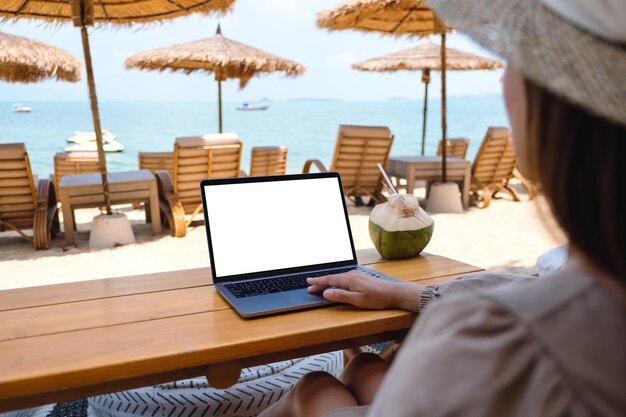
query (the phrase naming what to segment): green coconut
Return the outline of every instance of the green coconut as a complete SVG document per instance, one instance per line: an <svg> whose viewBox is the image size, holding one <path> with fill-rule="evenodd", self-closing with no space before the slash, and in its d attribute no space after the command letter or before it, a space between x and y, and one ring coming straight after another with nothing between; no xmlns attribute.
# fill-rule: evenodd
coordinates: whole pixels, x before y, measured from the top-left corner
<svg viewBox="0 0 626 417"><path fill-rule="evenodd" d="M434 221L419 205L418 199L414 195L396 194L390 197L388 202L376 206L371 212L369 222L369 231L370 237L380 255L385 259L397 259L408 258L416 256L427 246L432 236L434 228Z"/></svg>

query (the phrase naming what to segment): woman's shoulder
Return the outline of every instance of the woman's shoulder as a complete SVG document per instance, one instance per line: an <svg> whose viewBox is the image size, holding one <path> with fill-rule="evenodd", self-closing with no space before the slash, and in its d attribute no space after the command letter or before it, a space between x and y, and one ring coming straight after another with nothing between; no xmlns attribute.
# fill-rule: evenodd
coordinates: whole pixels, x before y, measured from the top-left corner
<svg viewBox="0 0 626 417"><path fill-rule="evenodd" d="M585 299L593 300L595 304L603 304L607 301L612 304L610 295L591 277L577 269L571 269L543 279L537 279L524 285L512 286L505 286L480 294L480 298L493 302L512 314L518 319L526 323L538 325L550 317L558 316L560 311L571 314L577 311L584 311L586 303L579 302ZM567 321L571 323L575 323L574 317L570 315Z"/></svg>
<svg viewBox="0 0 626 417"><path fill-rule="evenodd" d="M487 272L475 274L447 283L446 297L428 307L422 317L431 317L430 310L437 310L432 316L436 316L435 321L450 320L459 323L453 316L491 316L504 320L509 320L511 324L520 324L532 331L556 325L566 328L573 328L602 319L607 322L615 324L623 324L626 317L623 310L604 287L589 276L576 269L571 269L547 278L528 277L510 274ZM475 291L468 291L467 286L475 287Z"/></svg>
<svg viewBox="0 0 626 417"><path fill-rule="evenodd" d="M454 369L430 368L427 372L434 374L440 385L450 392L449 381L455 381L454 386L460 387L457 397L469 401L481 397L486 405L495 399L515 395L508 403L527 409L526 415L544 415L540 408L548 405L564 411L575 407L585 411L608 415L626 407L626 401L620 391L626 382L626 338L622 330L626 327L626 318L622 309L602 287L589 277L576 271L565 271L559 275L518 285L506 285L501 288L443 299L429 307L420 318L407 343L407 350L411 349L414 360L419 356L429 356L432 362L454 364ZM479 393L470 387L480 386Z"/></svg>

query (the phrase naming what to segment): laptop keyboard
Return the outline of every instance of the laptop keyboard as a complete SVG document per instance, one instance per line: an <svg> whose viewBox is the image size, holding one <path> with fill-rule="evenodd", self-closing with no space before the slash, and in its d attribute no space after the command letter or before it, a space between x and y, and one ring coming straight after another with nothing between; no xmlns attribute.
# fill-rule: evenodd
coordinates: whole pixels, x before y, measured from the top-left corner
<svg viewBox="0 0 626 417"><path fill-rule="evenodd" d="M272 278L250 281L240 282L225 284L226 288L231 291L236 298L243 298L274 293L290 291L309 287L306 279L312 277L319 277L327 275L332 275L347 272L356 268L352 267L329 272L309 273Z"/></svg>

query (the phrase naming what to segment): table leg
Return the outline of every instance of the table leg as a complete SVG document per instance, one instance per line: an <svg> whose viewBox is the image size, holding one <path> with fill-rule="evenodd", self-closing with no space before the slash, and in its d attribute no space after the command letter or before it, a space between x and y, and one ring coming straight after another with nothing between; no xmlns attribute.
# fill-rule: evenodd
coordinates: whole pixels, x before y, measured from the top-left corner
<svg viewBox="0 0 626 417"><path fill-rule="evenodd" d="M150 182L150 200L149 204L150 208L150 217L152 225L152 230L154 235L158 235L161 234L162 230L160 214L159 201L156 179Z"/></svg>
<svg viewBox="0 0 626 417"><path fill-rule="evenodd" d="M462 197L462 201L464 209L467 210L469 209L469 191L471 179L471 167L469 163L466 166L464 178L463 182Z"/></svg>
<svg viewBox="0 0 626 417"><path fill-rule="evenodd" d="M207 382L214 388L225 389L230 387L235 384L239 380L242 367L237 360L233 361L218 363L209 365L206 371Z"/></svg>
<svg viewBox="0 0 626 417"><path fill-rule="evenodd" d="M407 164L406 175L406 193L408 194L412 194L414 193L415 183L415 165L411 164Z"/></svg>
<svg viewBox="0 0 626 417"><path fill-rule="evenodd" d="M65 236L66 246L70 246L74 245L75 241L74 232L74 220L73 211L71 207L70 197L68 192L61 189L60 192L61 207L63 216L64 234Z"/></svg>

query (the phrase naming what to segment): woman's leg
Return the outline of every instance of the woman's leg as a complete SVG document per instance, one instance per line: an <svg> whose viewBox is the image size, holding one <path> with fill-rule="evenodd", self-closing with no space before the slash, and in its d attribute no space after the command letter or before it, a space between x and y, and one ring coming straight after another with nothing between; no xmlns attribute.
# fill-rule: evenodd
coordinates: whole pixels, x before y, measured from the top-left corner
<svg viewBox="0 0 626 417"><path fill-rule="evenodd" d="M259 415L259 417L318 417L335 409L359 405L349 390L338 380L330 374L323 372L312 372L304 376L287 395L272 406Z"/></svg>
<svg viewBox="0 0 626 417"><path fill-rule="evenodd" d="M381 382L388 369L389 364L378 355L371 353L361 353L353 358L348 364L341 375L340 379L350 391L359 405L370 405Z"/></svg>

